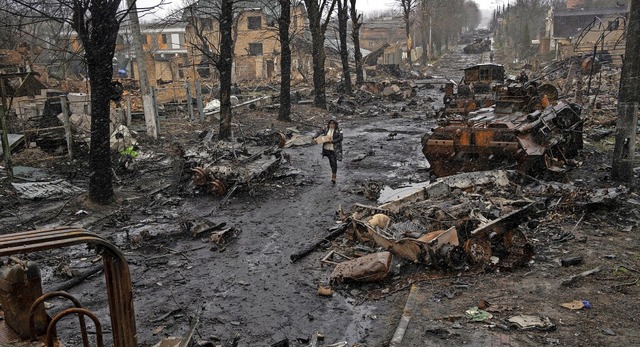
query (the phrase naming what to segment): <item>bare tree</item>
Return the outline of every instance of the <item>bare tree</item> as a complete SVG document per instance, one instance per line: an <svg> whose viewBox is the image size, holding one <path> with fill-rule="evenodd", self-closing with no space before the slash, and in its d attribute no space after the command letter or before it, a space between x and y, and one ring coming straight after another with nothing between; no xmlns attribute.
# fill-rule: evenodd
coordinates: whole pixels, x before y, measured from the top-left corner
<svg viewBox="0 0 640 347"><path fill-rule="evenodd" d="M405 27L407 42L407 60L409 65L412 65L412 54L413 42L411 36L411 28L413 23L413 19L412 14L417 5L418 0L396 0L400 5L404 23L405 23Z"/></svg>
<svg viewBox="0 0 640 347"><path fill-rule="evenodd" d="M89 195L92 201L102 204L108 204L112 202L114 194L113 189L110 156L109 132L110 114L110 99L113 94L112 83L112 63L118 31L121 23L127 14L127 10L119 10L121 0L59 0L55 5L41 0L12 0L13 6L0 9L11 15L24 17L34 21L48 20L68 25L76 32L84 49L84 56L87 63L90 86L92 116L91 120L90 167Z"/></svg>
<svg viewBox="0 0 640 347"><path fill-rule="evenodd" d="M516 53L525 59L531 41L531 35L540 32L544 32L546 23L545 18L550 6L555 1L545 0L519 0L514 3L510 3L497 11L493 23L494 37L497 44L507 48L511 48L511 52Z"/></svg>
<svg viewBox="0 0 640 347"><path fill-rule="evenodd" d="M219 94L220 106L219 138L225 140L231 139L231 120L232 116L231 107L232 71L233 66L234 38L234 13L236 6L243 0L207 0L198 2L186 7L180 20L186 21L192 32L194 42L193 46L204 58L207 62L215 66L220 76L220 90ZM214 29L213 23L214 18L218 23L217 33Z"/></svg>
<svg viewBox="0 0 640 347"><path fill-rule="evenodd" d="M350 12L352 23L352 31L351 35L354 46L354 58L355 62L356 82L359 86L364 82L364 76L362 62L362 53L360 49L360 28L362 24L362 14L358 14L356 7L356 0L350 0Z"/></svg>
<svg viewBox="0 0 640 347"><path fill-rule="evenodd" d="M219 21L220 41L220 55L216 65L220 74L220 139L231 139L231 99L232 73L233 59L234 41L232 36L233 20L233 12L234 0L220 0L221 8Z"/></svg>
<svg viewBox="0 0 640 347"><path fill-rule="evenodd" d="M304 11L300 10L302 6L302 0L279 0L275 2L272 0L259 0L264 10L276 18L269 24L268 29L264 32L265 38L270 37L275 37L280 44L280 78L280 107L278 117L279 120L290 122L291 104L291 91L292 61L293 49L295 40L302 32L302 26L299 20Z"/></svg>
<svg viewBox="0 0 640 347"><path fill-rule="evenodd" d="M478 27L481 21L481 13L479 9L477 4L473 1L469 1L465 1L463 6L464 12L464 20L463 22L468 30L473 30Z"/></svg>
<svg viewBox="0 0 640 347"><path fill-rule="evenodd" d="M304 0L307 9L309 20L309 26L312 38L313 71L314 93L314 103L315 107L326 108L325 78L325 60L326 56L324 47L325 33L334 8L337 0Z"/></svg>
<svg viewBox="0 0 640 347"><path fill-rule="evenodd" d="M289 30L291 23L291 4L290 0L279 0L280 8L280 12L278 20L279 32L279 36L281 47L281 71L280 94L280 108L278 116L279 120L290 122L291 120L290 114L291 110L291 66L292 62L290 40L290 34Z"/></svg>
<svg viewBox="0 0 640 347"><path fill-rule="evenodd" d="M343 74L343 79L345 94L350 95L352 94L352 87L349 64L349 54L347 42L347 23L349 16L349 9L348 0L337 0L338 7L337 11L338 19L338 30L340 42L340 52Z"/></svg>

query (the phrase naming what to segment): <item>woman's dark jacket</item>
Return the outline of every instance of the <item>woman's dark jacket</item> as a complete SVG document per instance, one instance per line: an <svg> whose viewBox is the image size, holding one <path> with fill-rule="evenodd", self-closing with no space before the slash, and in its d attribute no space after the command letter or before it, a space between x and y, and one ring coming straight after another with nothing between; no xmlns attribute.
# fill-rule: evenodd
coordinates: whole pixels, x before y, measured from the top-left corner
<svg viewBox="0 0 640 347"><path fill-rule="evenodd" d="M334 151L336 155L337 160L341 161L343 156L342 149L342 145L343 135L339 127L339 123L334 119L335 126L332 139L332 143L334 147ZM329 128L329 124L332 120L328 120L326 128L318 132L315 137L327 135ZM329 151L324 148L324 145L322 145L322 156L329 156Z"/></svg>

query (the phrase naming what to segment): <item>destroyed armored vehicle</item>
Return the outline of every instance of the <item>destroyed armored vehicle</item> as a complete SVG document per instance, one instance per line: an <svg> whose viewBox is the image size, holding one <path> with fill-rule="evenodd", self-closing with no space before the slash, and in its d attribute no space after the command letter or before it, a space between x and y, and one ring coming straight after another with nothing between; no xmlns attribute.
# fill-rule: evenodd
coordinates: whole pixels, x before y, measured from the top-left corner
<svg viewBox="0 0 640 347"><path fill-rule="evenodd" d="M549 103L558 99L558 91L556 87L548 83L540 84L537 79L525 82L515 79L507 79L503 65L490 63L474 65L464 69L464 76L458 85L452 81L445 84L444 88L443 107L439 114L439 118L455 115L467 116L471 113L483 108L489 107L499 102L510 105L513 112L517 111L530 112L546 108Z"/></svg>
<svg viewBox="0 0 640 347"><path fill-rule="evenodd" d="M505 77L505 71L504 66L497 64L477 64L464 69L464 75L461 81L457 85L454 81L445 82L444 89L445 94L443 100L444 106L443 111L443 115L452 114L466 114L479 108L488 107L494 104L496 100L496 88L504 85Z"/></svg>
<svg viewBox="0 0 640 347"><path fill-rule="evenodd" d="M471 118L451 117L443 120L429 133L424 135L422 139L423 153L430 164L432 172L439 177L462 172L485 170L501 167L516 167L518 171L532 175L537 175L550 171L562 171L561 167L574 157L583 146L581 110L580 106L560 101L555 105L531 112L513 112L511 102L499 102L493 107L470 113Z"/></svg>
<svg viewBox="0 0 640 347"><path fill-rule="evenodd" d="M491 49L491 40L489 39L484 39L478 38L472 43L468 45L463 48L463 52L466 54L477 54L485 52L489 52Z"/></svg>

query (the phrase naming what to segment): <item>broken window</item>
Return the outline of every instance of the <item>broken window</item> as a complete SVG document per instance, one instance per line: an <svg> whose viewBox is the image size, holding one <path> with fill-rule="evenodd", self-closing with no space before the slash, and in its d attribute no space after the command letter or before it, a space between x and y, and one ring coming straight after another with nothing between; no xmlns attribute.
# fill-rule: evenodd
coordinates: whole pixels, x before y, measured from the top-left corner
<svg viewBox="0 0 640 347"><path fill-rule="evenodd" d="M161 36L161 40L162 44L167 44L167 36L166 34L162 34Z"/></svg>
<svg viewBox="0 0 640 347"><path fill-rule="evenodd" d="M248 17L248 29L250 30L254 30L261 29L261 17L257 16L251 16L253 17Z"/></svg>
<svg viewBox="0 0 640 347"><path fill-rule="evenodd" d="M262 43L249 43L249 55L254 56L262 55L263 53L263 47Z"/></svg>
<svg viewBox="0 0 640 347"><path fill-rule="evenodd" d="M482 67L479 72L480 74L479 80L482 81L487 81L491 80L491 70L488 68Z"/></svg>
<svg viewBox="0 0 640 347"><path fill-rule="evenodd" d="M617 18L616 20L610 21L608 23L608 30L610 31L614 31L619 29L619 21Z"/></svg>

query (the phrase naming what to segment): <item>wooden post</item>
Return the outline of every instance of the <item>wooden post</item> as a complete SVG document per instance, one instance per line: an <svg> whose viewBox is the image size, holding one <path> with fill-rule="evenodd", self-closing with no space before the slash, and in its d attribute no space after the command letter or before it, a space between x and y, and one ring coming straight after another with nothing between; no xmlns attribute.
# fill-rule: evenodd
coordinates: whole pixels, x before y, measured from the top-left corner
<svg viewBox="0 0 640 347"><path fill-rule="evenodd" d="M0 78L0 91L2 102L2 106L0 109L0 127L2 131L1 141L2 143L3 153L6 171L8 179L11 180L13 179L13 171L11 161L11 151L8 140L8 128L6 120L6 102L4 86L5 78Z"/></svg>
<svg viewBox="0 0 640 347"><path fill-rule="evenodd" d="M64 95L60 96L60 100L62 108L63 119L63 123L65 131L65 136L67 144L68 150L68 155L70 160L74 159L73 158L73 136L71 130L67 100L67 97Z"/></svg>
<svg viewBox="0 0 640 347"><path fill-rule="evenodd" d="M196 87L196 91L197 105L200 121L204 121L204 115L203 106L202 93L200 80L198 78L195 83Z"/></svg>
<svg viewBox="0 0 640 347"><path fill-rule="evenodd" d="M194 120L194 112L192 100L191 91L190 89L191 85L189 81L187 81L186 84L186 89L187 107L189 116L189 120L192 121Z"/></svg>
<svg viewBox="0 0 640 347"><path fill-rule="evenodd" d="M131 110L131 96L127 96L126 103L127 110L126 113L126 126L129 127L131 126L132 115Z"/></svg>
<svg viewBox="0 0 640 347"><path fill-rule="evenodd" d="M150 91L152 104L151 102L151 104L153 109L155 121L156 128L158 133L160 132L159 119L158 115L157 98L157 87L151 87Z"/></svg>

